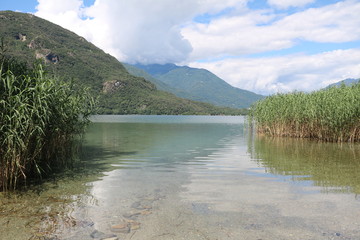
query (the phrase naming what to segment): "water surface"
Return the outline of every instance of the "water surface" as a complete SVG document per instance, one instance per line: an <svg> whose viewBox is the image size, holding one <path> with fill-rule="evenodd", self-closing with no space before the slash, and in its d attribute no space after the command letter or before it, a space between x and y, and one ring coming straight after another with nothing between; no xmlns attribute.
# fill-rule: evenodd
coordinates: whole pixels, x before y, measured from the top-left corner
<svg viewBox="0 0 360 240"><path fill-rule="evenodd" d="M322 143L306 140L270 138L254 136L242 117L177 116L96 116L86 133L81 165L67 176L41 186L37 191L2 199L4 208L0 210L0 229L6 236L19 236L16 229L24 230L21 237L36 236L55 236L59 239L99 239L115 235L120 239L297 239L360 239L360 202L358 196L360 189L360 147L356 144L344 144ZM128 225L125 230L113 228L124 224ZM14 214L10 208L23 209ZM35 211L38 215L32 216Z"/></svg>

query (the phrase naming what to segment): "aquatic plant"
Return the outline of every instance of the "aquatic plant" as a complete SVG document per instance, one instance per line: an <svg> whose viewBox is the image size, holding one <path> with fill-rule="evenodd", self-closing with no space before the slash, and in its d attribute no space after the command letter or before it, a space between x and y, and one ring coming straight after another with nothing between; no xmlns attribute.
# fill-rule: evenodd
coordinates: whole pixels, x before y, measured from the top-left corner
<svg viewBox="0 0 360 240"><path fill-rule="evenodd" d="M24 182L31 176L41 177L58 167L67 165L70 161L75 148L74 142L81 136L88 122L88 118L94 108L94 101L85 89L83 92L74 91L72 85L46 76L41 65L36 65L34 69L28 69L25 64L21 64L0 54L0 169L0 189L5 190L15 189L19 184Z"/></svg>
<svg viewBox="0 0 360 240"><path fill-rule="evenodd" d="M256 103L251 109L251 119L255 121L258 133L275 136L283 136L307 138L312 138L326 141L339 142L351 142L360 141L360 84L348 86L333 87L309 93L297 92L286 94L278 94L270 96L263 100Z"/></svg>

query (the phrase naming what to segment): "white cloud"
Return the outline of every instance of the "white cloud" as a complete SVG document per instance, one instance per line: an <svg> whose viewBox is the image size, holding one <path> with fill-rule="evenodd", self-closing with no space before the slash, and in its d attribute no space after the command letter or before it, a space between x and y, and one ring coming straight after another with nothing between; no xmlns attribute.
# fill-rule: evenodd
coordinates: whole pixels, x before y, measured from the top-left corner
<svg viewBox="0 0 360 240"><path fill-rule="evenodd" d="M245 14L238 16L225 17L213 21L208 24L204 24L198 23L189 25L182 30L184 37L188 39L194 49L190 56L192 60L207 58L212 58L228 56L236 56L290 48L296 45L298 41L304 40L325 43L337 43L360 40L360 19L358 15L360 11L360 2L346 1L316 9L310 9L287 16L279 16L267 11L249 11Z"/></svg>
<svg viewBox="0 0 360 240"><path fill-rule="evenodd" d="M172 0L96 0L91 7L84 7L82 0L38 0L37 15L60 25L75 32L124 62L161 63L189 63L193 66L207 68L235 86L264 94L282 91L317 89L335 81L350 77L359 77L360 49L335 51L307 56L303 52L297 55L266 58L250 58L245 56L249 54L268 52L295 47L301 41L324 43L340 43L360 40L360 19L357 15L360 11L360 2L355 0L347 0L317 8L306 9L289 15L284 14L280 15L271 9L253 10L247 8L247 0L184 0L180 1ZM269 0L270 4L285 8L291 6L303 6L312 1L308 0L281 1ZM209 13L217 16L207 24L193 22L194 17ZM195 63L206 59L210 63Z"/></svg>
<svg viewBox="0 0 360 240"><path fill-rule="evenodd" d="M286 92L295 90L306 91L316 90L324 87L330 84L347 78L360 77L360 49L353 49L349 50L339 50L317 54L309 56L305 55L289 55L280 57L262 58L253 59L249 58L226 59L207 63L191 63L190 66L200 68L204 68L211 71L234 86L263 94L270 94L280 92Z"/></svg>
<svg viewBox="0 0 360 240"><path fill-rule="evenodd" d="M42 12L48 14L48 15L62 13L70 11L75 11L75 12L82 6L83 2L82 0L64 0L60 1L52 0L38 0L38 6L35 8L40 12Z"/></svg>
<svg viewBox="0 0 360 240"><path fill-rule="evenodd" d="M315 0L268 0L268 3L271 5L276 7L280 9L285 9L291 7L301 7L307 5L307 4L315 2Z"/></svg>
<svg viewBox="0 0 360 240"><path fill-rule="evenodd" d="M245 6L247 0L226 0L222 1L212 0L190 0L176 1L160 0L156 1L148 0L96 0L93 6L84 9L82 0L38 0L39 3L37 15L56 23L77 33L83 36L96 45L115 56L120 60L128 62L157 63L178 62L186 60L192 50L192 46L181 34L181 29L183 25L192 20L195 16L205 13L215 13L229 7L241 8Z"/></svg>

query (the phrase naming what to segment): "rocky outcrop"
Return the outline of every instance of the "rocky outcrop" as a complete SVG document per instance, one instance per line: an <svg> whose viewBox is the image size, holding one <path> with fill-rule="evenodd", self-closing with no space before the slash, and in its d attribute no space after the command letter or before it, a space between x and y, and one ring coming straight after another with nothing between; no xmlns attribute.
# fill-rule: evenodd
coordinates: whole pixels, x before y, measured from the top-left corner
<svg viewBox="0 0 360 240"><path fill-rule="evenodd" d="M51 52L51 50L47 49L40 49L36 51L35 54L36 59L43 59L45 63L50 63L57 64L60 60L59 56Z"/></svg>
<svg viewBox="0 0 360 240"><path fill-rule="evenodd" d="M29 44L27 46L31 49L35 49L40 47L40 45L36 43L37 42L33 39L34 40L31 40Z"/></svg>
<svg viewBox="0 0 360 240"><path fill-rule="evenodd" d="M52 53L50 53L46 55L46 59L50 62L52 62L54 64L58 63L60 59L59 60L59 56Z"/></svg>
<svg viewBox="0 0 360 240"><path fill-rule="evenodd" d="M107 81L103 83L103 93L110 93L114 92L118 89L125 87L125 83L122 82L118 80L110 80L112 81Z"/></svg>
<svg viewBox="0 0 360 240"><path fill-rule="evenodd" d="M25 42L27 39L27 35L26 34L18 33L15 37L15 39L20 40L20 41Z"/></svg>

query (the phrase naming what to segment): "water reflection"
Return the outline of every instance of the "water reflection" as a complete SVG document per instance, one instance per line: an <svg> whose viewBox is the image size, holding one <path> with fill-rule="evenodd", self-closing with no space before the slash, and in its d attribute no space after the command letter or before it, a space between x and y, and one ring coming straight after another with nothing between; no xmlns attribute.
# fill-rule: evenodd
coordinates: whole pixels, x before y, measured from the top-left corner
<svg viewBox="0 0 360 240"><path fill-rule="evenodd" d="M264 167L266 172L280 176L284 176L296 182L302 182L306 184L312 184L316 186L321 186L323 192L332 192L351 193L360 194L360 145L352 144L323 143L304 139L274 138L259 136L249 141L249 150L253 158L260 166Z"/></svg>

